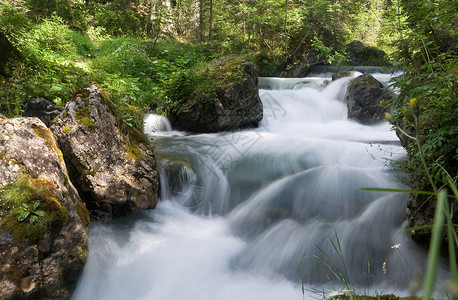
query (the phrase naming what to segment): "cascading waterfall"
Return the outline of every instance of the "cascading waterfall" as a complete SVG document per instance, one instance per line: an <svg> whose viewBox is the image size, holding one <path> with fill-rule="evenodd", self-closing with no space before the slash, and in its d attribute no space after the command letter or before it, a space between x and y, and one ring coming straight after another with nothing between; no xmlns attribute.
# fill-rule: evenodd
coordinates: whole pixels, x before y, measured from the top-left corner
<svg viewBox="0 0 458 300"><path fill-rule="evenodd" d="M302 281L305 288L305 298L323 297L312 292L318 290L326 292L345 288L344 281L361 293L381 293L408 294L409 283L423 275L427 253L413 243L406 232L405 202L406 196L401 194L364 191L358 188L405 188L389 163L406 155L395 134L385 121L370 127L346 118L345 92L350 78L344 78L327 84L328 78L285 79L263 78L260 93L264 107L264 118L259 128L214 134L189 135L171 130L162 118L150 116L145 127L155 144L161 175L161 200L156 210L140 212L129 217L117 220L110 226L95 225L91 228L89 257L84 272L72 299L264 299L302 299ZM334 277L331 270L343 276Z"/></svg>

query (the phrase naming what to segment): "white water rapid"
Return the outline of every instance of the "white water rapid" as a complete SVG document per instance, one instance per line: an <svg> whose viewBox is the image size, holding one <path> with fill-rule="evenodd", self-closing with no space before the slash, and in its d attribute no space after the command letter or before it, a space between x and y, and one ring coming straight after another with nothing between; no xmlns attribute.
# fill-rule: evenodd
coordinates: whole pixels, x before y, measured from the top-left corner
<svg viewBox="0 0 458 300"><path fill-rule="evenodd" d="M111 226L93 225L90 231L89 257L82 277L73 295L72 300L102 299L187 300L294 300L323 298L345 288L344 281L358 293L370 295L392 293L406 296L416 277L423 277L427 253L412 242L406 232L405 194L363 191L358 188L407 188L390 166L391 162L406 156L395 134L385 121L370 127L346 118L345 91L350 78L344 78L325 85L329 78L287 79L264 78L260 92L264 107L264 118L259 128L215 134L190 135L171 130L164 119L153 116L146 120L146 130L154 142L161 173L161 198L155 210L141 212L126 218L117 219Z"/></svg>

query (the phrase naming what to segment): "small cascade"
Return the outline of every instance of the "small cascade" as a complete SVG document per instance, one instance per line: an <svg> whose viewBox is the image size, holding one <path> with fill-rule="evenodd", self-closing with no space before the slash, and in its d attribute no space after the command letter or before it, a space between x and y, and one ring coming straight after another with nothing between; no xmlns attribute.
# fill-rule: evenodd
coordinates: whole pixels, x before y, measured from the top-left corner
<svg viewBox="0 0 458 300"><path fill-rule="evenodd" d="M353 78L344 78L331 82L328 77L294 79L260 78L260 96L263 102L264 117L259 127L220 133L190 135L177 133L167 134L160 130L172 130L164 117L149 115L145 120L145 130L155 145L161 178L161 198L156 209L116 220L111 226L92 226L90 233L89 260L72 299L115 299L234 300L314 299L329 295L335 289L344 289L343 280L361 293L409 295L409 284L425 271L427 252L412 241L405 231L407 224L405 213L406 194L366 191L360 188L408 189L393 172L392 162L404 158L406 154L388 123L384 122L369 126L348 119L345 99L347 86ZM438 293L448 270L441 265L438 282Z"/></svg>
<svg viewBox="0 0 458 300"><path fill-rule="evenodd" d="M144 122L144 130L146 134L153 134L157 132L167 132L172 131L172 127L169 120L165 117L157 114L150 113L145 117Z"/></svg>
<svg viewBox="0 0 458 300"><path fill-rule="evenodd" d="M259 77L258 82L259 89L279 90L294 89L298 89L306 87L309 87L317 89L321 89L325 87L330 81L330 79L318 77L294 78L289 78L267 77Z"/></svg>

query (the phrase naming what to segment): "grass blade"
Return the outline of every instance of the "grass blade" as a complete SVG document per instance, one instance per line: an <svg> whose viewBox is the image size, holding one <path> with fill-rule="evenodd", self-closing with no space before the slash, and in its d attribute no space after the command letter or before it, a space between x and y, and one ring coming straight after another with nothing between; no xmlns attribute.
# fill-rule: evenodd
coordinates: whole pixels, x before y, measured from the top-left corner
<svg viewBox="0 0 458 300"><path fill-rule="evenodd" d="M444 211L447 222L448 245L449 256L450 268L450 276L452 280L453 281L457 281L458 277L457 276L457 272L456 251L454 246L456 239L456 233L453 227L449 204L448 201L445 201L445 209Z"/></svg>
<svg viewBox="0 0 458 300"><path fill-rule="evenodd" d="M434 290L437 270L440 252L441 237L442 229L444 223L445 217L444 215L445 203L447 200L447 194L445 190L439 191L437 204L435 212L433 229L432 230L432 235L430 243L427 265L425 280L424 285L424 292L423 299L430 300L432 297Z"/></svg>
<svg viewBox="0 0 458 300"><path fill-rule="evenodd" d="M358 190L366 191L385 192L390 192L405 193L414 194L429 195L434 196L437 194L433 192L432 192L417 190L413 190L397 189L377 188L359 188ZM447 197L454 198L454 196L450 196L445 196Z"/></svg>

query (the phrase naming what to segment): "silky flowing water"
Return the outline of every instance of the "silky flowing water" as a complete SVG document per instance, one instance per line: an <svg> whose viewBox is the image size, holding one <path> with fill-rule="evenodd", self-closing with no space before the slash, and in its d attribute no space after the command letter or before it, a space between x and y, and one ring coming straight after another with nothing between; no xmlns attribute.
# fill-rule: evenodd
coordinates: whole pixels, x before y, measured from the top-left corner
<svg viewBox="0 0 458 300"><path fill-rule="evenodd" d="M161 176L161 197L156 209L116 220L111 226L93 225L90 231L89 257L83 274L72 299L152 299L165 300L306 299L321 298L344 288L343 280L360 294L374 295L383 293L409 294L409 289L423 274L426 263L426 252L413 243L406 232L406 194L364 191L359 188L404 188L402 174L392 171L392 162L401 159L406 155L390 125L385 122L369 126L348 119L345 101L346 88L351 78L344 78L328 84L326 75L319 74L315 77L300 79L260 78L260 94L264 107L264 118L259 128L229 131L224 133L192 135L172 130L166 118L150 115L145 122L145 129L155 143ZM379 80L387 82L389 75L375 74Z"/></svg>

